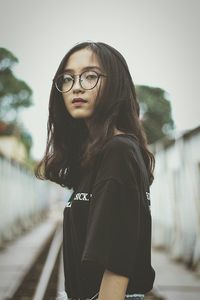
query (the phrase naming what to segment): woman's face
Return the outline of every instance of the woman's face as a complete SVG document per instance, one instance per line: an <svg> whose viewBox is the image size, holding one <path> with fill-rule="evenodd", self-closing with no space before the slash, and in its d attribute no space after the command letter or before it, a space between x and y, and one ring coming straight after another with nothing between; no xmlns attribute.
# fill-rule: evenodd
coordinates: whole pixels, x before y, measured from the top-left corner
<svg viewBox="0 0 200 300"><path fill-rule="evenodd" d="M64 72L72 76L65 75L68 81L71 81L71 77L75 79L73 86L70 91L62 94L66 108L69 113L73 118L78 119L86 119L90 117L93 113L96 98L98 94L101 85L102 89L102 84L105 79L105 77L100 76L97 84L94 88L87 90L82 87L79 80L79 76L73 76L75 75L79 75L86 71L90 71L83 74L83 80L87 79L88 80L92 82L95 73L90 72L94 71L98 74L104 74L104 73L98 61L96 54L89 49L85 48L77 51L70 56L67 62L65 67ZM84 83L82 80L82 86Z"/></svg>

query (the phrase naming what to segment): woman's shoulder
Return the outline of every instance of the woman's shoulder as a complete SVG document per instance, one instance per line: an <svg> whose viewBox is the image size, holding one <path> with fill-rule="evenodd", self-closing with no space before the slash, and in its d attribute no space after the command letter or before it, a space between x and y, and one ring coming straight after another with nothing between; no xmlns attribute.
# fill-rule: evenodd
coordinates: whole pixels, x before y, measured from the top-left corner
<svg viewBox="0 0 200 300"><path fill-rule="evenodd" d="M112 136L103 147L103 152L105 153L112 152L113 154L116 153L124 153L131 151L131 152L136 148L134 147L138 147L138 143L137 138L133 135L135 134L122 133L124 134L117 134Z"/></svg>
<svg viewBox="0 0 200 300"><path fill-rule="evenodd" d="M137 158L135 152L134 145L137 141L134 136L127 134L120 134L116 135L113 135L107 142L101 154L100 159L98 165L98 172L96 180L96 184L111 178L114 179L123 184L133 186L136 177L139 171L138 168Z"/></svg>

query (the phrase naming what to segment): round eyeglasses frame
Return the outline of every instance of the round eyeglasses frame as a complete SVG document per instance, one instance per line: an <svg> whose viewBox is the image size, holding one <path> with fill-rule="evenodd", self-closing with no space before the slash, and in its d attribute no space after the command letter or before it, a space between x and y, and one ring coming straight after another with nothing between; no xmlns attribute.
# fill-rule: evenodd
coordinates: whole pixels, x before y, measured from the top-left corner
<svg viewBox="0 0 200 300"><path fill-rule="evenodd" d="M66 93L70 91L73 87L75 82L75 77L78 77L79 83L81 87L85 90L91 90L95 88L99 81L99 78L102 77L106 77L108 76L104 74L100 74L95 71L90 71L96 74L97 76L97 80L95 84L92 88L84 88L82 85L82 78L81 80L82 75L86 73L87 72L89 71L85 71L80 74L75 74L73 75L69 74L73 79L72 85L71 85L70 89L69 89L66 91L61 90L58 86L57 82L61 76L62 77L64 74L68 74L67 73L63 73L59 75L54 79L53 80L55 86L57 90L61 93Z"/></svg>

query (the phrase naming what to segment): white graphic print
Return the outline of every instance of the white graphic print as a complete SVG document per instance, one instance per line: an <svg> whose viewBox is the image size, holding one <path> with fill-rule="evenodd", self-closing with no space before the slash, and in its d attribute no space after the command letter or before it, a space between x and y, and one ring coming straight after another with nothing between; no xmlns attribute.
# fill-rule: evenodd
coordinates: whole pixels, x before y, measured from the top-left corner
<svg viewBox="0 0 200 300"><path fill-rule="evenodd" d="M74 200L83 201L89 201L92 196L92 194L86 193L76 193L75 196L72 201L68 201L68 204L67 202L66 207L71 207L72 203Z"/></svg>
<svg viewBox="0 0 200 300"><path fill-rule="evenodd" d="M91 193L90 195L87 193L77 193L75 196L74 200L89 201L90 196L91 198Z"/></svg>
<svg viewBox="0 0 200 300"><path fill-rule="evenodd" d="M148 192L146 192L147 201L148 199L150 201L151 200L150 197L150 193Z"/></svg>
<svg viewBox="0 0 200 300"><path fill-rule="evenodd" d="M146 196L149 209L151 212L151 202L150 193L148 192L146 192Z"/></svg>

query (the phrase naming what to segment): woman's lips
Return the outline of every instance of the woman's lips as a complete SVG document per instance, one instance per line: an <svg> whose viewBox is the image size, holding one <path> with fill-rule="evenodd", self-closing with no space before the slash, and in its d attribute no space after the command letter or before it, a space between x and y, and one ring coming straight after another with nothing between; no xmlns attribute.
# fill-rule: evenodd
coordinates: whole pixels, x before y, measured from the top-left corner
<svg viewBox="0 0 200 300"><path fill-rule="evenodd" d="M81 98L74 98L72 101L72 103L81 102L85 102L83 103L87 102L87 101Z"/></svg>
<svg viewBox="0 0 200 300"><path fill-rule="evenodd" d="M72 104L75 106L80 106L87 102L87 101L81 98L75 98L72 100Z"/></svg>

